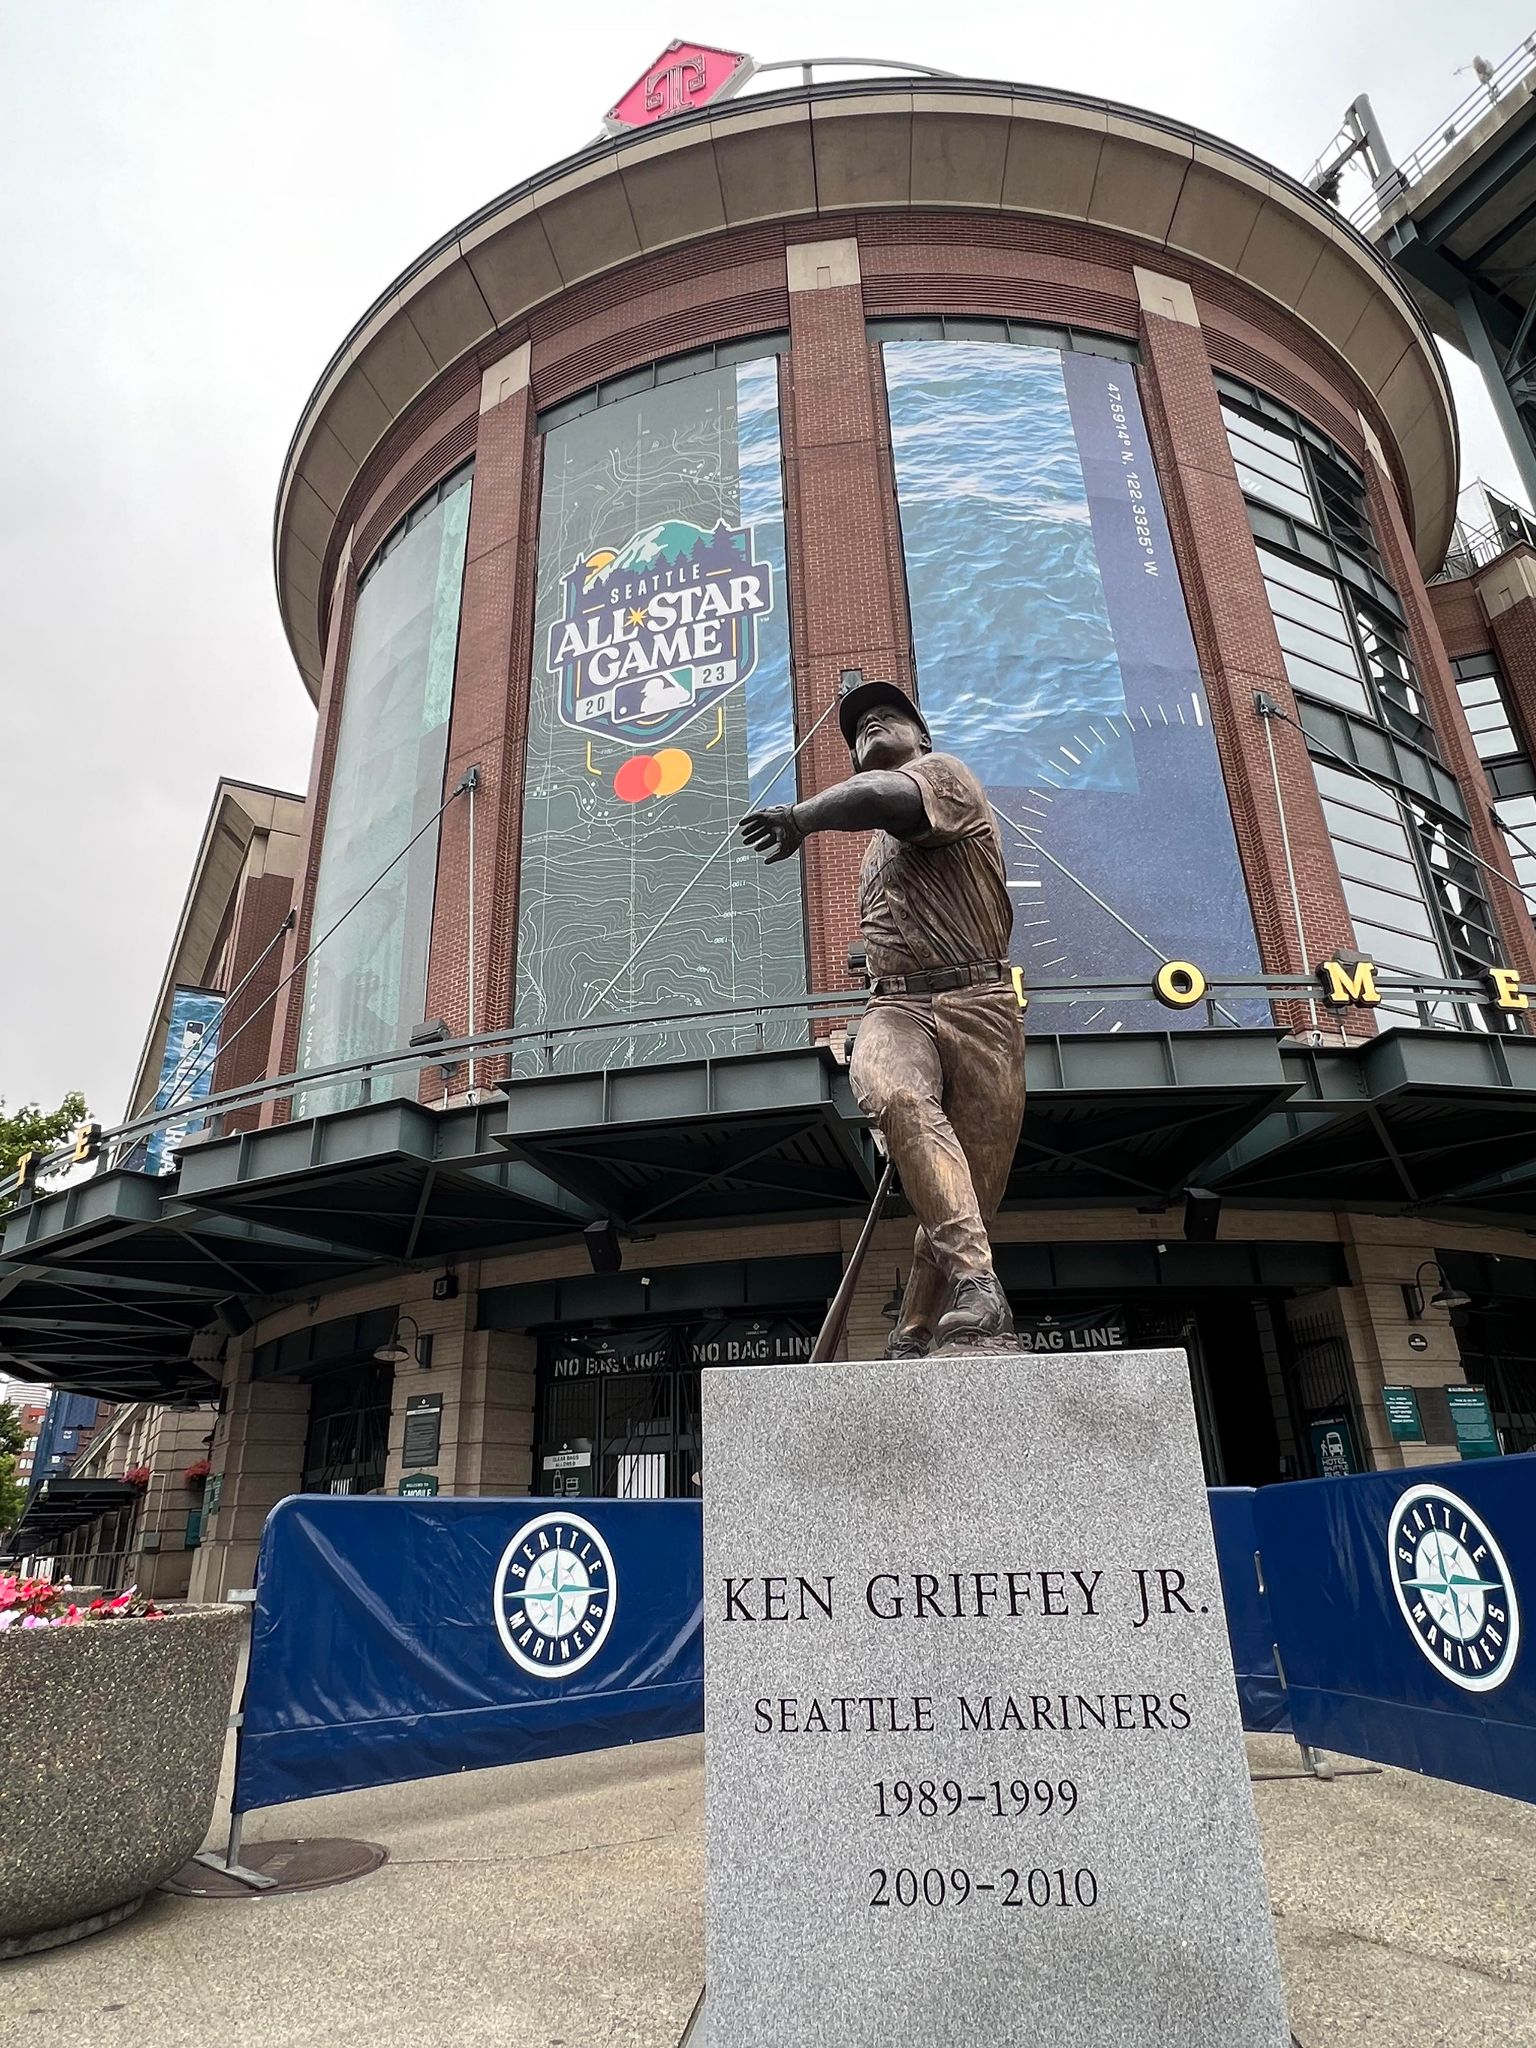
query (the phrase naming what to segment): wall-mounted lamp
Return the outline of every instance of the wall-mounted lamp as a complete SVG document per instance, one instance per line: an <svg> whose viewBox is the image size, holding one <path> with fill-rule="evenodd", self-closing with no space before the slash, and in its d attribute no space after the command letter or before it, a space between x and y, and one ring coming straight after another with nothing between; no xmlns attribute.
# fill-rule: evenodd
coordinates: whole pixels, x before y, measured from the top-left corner
<svg viewBox="0 0 1536 2048"><path fill-rule="evenodd" d="M1468 1307L1471 1302L1471 1295L1450 1285L1437 1261L1425 1260L1417 1267L1413 1283L1402 1283L1402 1292L1407 1313L1414 1320L1423 1318L1426 1302L1422 1284L1422 1276L1426 1270L1434 1270L1441 1284L1428 1298L1429 1305L1449 1310Z"/></svg>
<svg viewBox="0 0 1536 2048"><path fill-rule="evenodd" d="M424 1049L447 1042L452 1035L445 1020L439 1018L423 1022L411 1031L408 1042L411 1049ZM439 1075L446 1089L456 1070L458 1061L450 1061L438 1067Z"/></svg>
<svg viewBox="0 0 1536 2048"><path fill-rule="evenodd" d="M1221 1196L1201 1187L1190 1187L1185 1190L1183 1233L1185 1241L1207 1243L1216 1241L1222 1204Z"/></svg>
<svg viewBox="0 0 1536 2048"><path fill-rule="evenodd" d="M422 1370L428 1369L431 1360L432 1338L430 1333L423 1335L413 1317L401 1313L397 1318L390 1338L375 1349L371 1356L378 1361L396 1366L414 1363ZM413 1336L409 1343L403 1338L403 1326L410 1324Z"/></svg>

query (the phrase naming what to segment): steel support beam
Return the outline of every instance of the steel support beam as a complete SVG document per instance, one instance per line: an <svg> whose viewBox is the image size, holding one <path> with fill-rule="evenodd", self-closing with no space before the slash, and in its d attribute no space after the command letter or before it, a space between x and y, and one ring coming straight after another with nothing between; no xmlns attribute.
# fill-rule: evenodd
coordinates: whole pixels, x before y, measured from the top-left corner
<svg viewBox="0 0 1536 2048"><path fill-rule="evenodd" d="M1515 463L1529 503L1536 504L1536 445L1529 416L1523 412L1511 389L1505 360L1501 362L1483 316L1481 299L1468 285L1454 304Z"/></svg>

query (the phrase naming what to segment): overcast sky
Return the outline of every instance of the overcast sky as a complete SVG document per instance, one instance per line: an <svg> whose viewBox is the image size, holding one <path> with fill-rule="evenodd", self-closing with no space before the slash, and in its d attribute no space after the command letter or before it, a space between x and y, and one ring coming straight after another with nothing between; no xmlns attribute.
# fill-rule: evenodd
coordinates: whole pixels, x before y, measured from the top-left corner
<svg viewBox="0 0 1536 2048"><path fill-rule="evenodd" d="M314 718L280 632L270 566L271 515L280 462L302 405L335 346L384 285L430 242L487 199L593 137L603 112L673 36L702 35L761 59L873 55L1101 94L1197 123L1298 174L1309 167L1357 93L1369 91L1393 152L1403 157L1439 126L1473 81L1452 75L1479 53L1498 63L1534 26L1526 7L1416 0L1068 6L853 4L630 6L621 17L494 0L76 0L0 0L0 985L0 1097L52 1102L76 1086L107 1122L120 1117L218 774L303 790ZM1468 476L1513 489L1513 470L1471 369L1453 362Z"/></svg>

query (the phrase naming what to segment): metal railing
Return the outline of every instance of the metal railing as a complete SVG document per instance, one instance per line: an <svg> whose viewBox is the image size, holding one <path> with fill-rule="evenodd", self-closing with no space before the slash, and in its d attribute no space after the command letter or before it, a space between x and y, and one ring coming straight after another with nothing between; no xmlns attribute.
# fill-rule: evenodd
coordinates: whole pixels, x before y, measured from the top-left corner
<svg viewBox="0 0 1536 2048"><path fill-rule="evenodd" d="M1491 522L1485 526L1469 530L1458 525L1441 568L1425 582L1433 584L1470 576L1508 551L1516 542L1495 523Z"/></svg>
<svg viewBox="0 0 1536 2048"><path fill-rule="evenodd" d="M192 1145L226 1135L229 1117L274 1103L293 1109L298 1098L345 1089L355 1091L349 1104L322 1102L316 1111L300 1108L300 1116L382 1100L417 1100L427 1109L462 1106L469 1098L445 1082L438 1097L419 1095L420 1077L429 1070L521 1059L527 1063L511 1082L554 1074L623 1069L663 1057L724 1057L826 1042L830 1027L856 1020L870 998L864 989L842 989L774 1001L579 1019L528 1027L497 1029L433 1043L405 1047L294 1071L204 1096L192 1107L205 1128L190 1139ZM1094 1004L1102 1015L1131 1004L1199 1018L1200 1029L1265 1028L1241 1024L1231 1005L1322 1005L1322 986L1316 974L1210 974L1195 1004L1163 1005L1150 978L1033 983L1023 990L1028 1011ZM1479 979L1413 976L1378 967L1376 977L1385 1025L1407 1004L1456 1003L1482 1014L1491 1004L1489 988ZM188 1104L135 1118L102 1133L101 1170L121 1166L156 1128L187 1118ZM596 1065L559 1064L563 1051L607 1037L620 1043ZM39 1180L69 1165L68 1147L38 1165ZM1350 1044L1346 1009L1328 1008L1339 1039ZM770 1029L799 1019L804 1030L791 1038ZM1520 989L1536 1004L1536 982ZM678 1042L676 1052L663 1053L658 1042ZM1122 1028L1122 1019L1104 1025L1106 1035ZM0 1182L0 1200L17 1190Z"/></svg>
<svg viewBox="0 0 1536 2048"><path fill-rule="evenodd" d="M1417 185L1481 123L1493 109L1522 87L1526 87L1536 72L1536 33L1528 37L1465 97L1437 132L1408 157L1381 175L1369 196L1344 218L1360 232L1369 234L1390 207Z"/></svg>

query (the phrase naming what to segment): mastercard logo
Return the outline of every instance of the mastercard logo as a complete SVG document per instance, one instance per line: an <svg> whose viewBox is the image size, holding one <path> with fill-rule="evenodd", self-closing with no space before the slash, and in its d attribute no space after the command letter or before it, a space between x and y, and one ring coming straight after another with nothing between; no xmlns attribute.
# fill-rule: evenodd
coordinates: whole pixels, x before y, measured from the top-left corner
<svg viewBox="0 0 1536 2048"><path fill-rule="evenodd" d="M670 796L686 786L693 774L693 761L689 753L679 748L667 748L654 755L634 755L620 766L614 777L614 794L625 803L637 803L654 796Z"/></svg>

